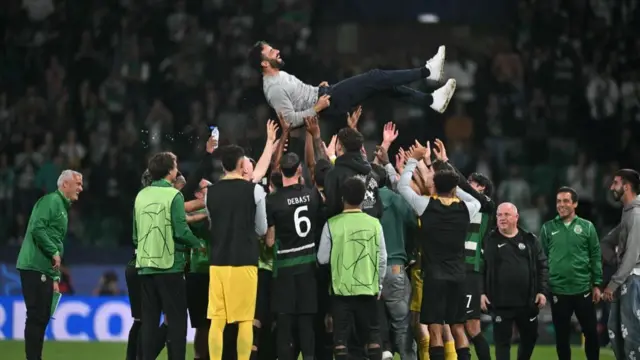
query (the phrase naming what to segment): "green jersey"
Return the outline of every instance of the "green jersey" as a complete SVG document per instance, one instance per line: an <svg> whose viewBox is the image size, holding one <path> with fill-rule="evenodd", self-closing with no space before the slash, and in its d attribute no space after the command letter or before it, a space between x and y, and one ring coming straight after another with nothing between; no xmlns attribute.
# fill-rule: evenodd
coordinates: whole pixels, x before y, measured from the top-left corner
<svg viewBox="0 0 640 360"><path fill-rule="evenodd" d="M187 248L199 248L204 246L188 227L184 207L184 199L181 193L165 180L154 181L154 182L140 191L135 199L134 214L133 240L136 245L136 266L140 275L183 272L186 264Z"/></svg>
<svg viewBox="0 0 640 360"><path fill-rule="evenodd" d="M273 267L274 249L267 247L264 241L264 238L260 238L260 253L258 267L260 269L272 271Z"/></svg>
<svg viewBox="0 0 640 360"><path fill-rule="evenodd" d="M548 259L549 277L549 282L552 293L562 295L574 295L589 292L593 287L602 284L602 274L601 253L598 236L594 226L590 221L576 216L572 221L566 224L558 217L545 223L540 230L540 240Z"/></svg>
<svg viewBox="0 0 640 360"><path fill-rule="evenodd" d="M478 212L474 217L470 219L470 223L465 242L465 261L467 265L467 271L472 272L480 272L483 264L482 253L482 242L489 229L489 221L490 215L486 213Z"/></svg>
<svg viewBox="0 0 640 360"><path fill-rule="evenodd" d="M195 236L205 245L204 247L191 250L190 265L190 272L209 274L209 242L205 240L208 238L209 220L203 220L189 225L189 226ZM206 213L206 208L195 212L192 214L197 214Z"/></svg>
<svg viewBox="0 0 640 360"><path fill-rule="evenodd" d="M382 236L382 227L378 219L359 211L357 212L344 212L329 219L327 223L331 238L331 249L330 258L332 290L334 294L342 296L375 295L379 292L379 284L380 256Z"/></svg>
<svg viewBox="0 0 640 360"><path fill-rule="evenodd" d="M38 200L33 208L27 227L24 239L18 256L16 268L20 270L31 270L40 272L58 282L60 278L60 270L54 270L52 264L52 257L56 255L62 256L63 250L63 242L66 235L68 223L68 212L71 202L58 190L42 197Z"/></svg>

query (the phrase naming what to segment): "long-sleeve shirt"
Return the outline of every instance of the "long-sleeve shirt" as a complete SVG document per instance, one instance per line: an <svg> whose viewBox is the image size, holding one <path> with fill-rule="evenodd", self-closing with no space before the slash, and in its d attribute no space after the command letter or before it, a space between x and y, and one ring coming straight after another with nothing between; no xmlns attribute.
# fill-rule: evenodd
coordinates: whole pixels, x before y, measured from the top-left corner
<svg viewBox="0 0 640 360"><path fill-rule="evenodd" d="M398 191L409 204L419 217L427 210L431 198L419 195L411 189L410 184L413 173L417 166L418 161L414 159L409 159L404 169L397 185ZM459 187L456 188L456 196L466 204L471 219L480 211L481 205L479 201Z"/></svg>
<svg viewBox="0 0 640 360"><path fill-rule="evenodd" d="M328 224L325 224L323 228L317 254L318 263L323 265L329 263L331 259L332 239ZM382 225L380 225L380 244L378 272L380 289L382 288L382 284L387 270L387 253Z"/></svg>
<svg viewBox="0 0 640 360"><path fill-rule="evenodd" d="M280 70L276 75L268 76L263 76L263 91L268 103L277 113L282 114L286 122L293 127L297 127L304 126L304 117L315 116L316 112L313 108L318 99L318 87L312 86L304 83L296 77L284 71Z"/></svg>
<svg viewBox="0 0 640 360"><path fill-rule="evenodd" d="M52 257L63 253L63 242L66 235L68 223L68 217L67 213L71 202L58 190L41 197L33 208L28 224L24 240L19 253L16 268L22 270L31 270L41 272L56 281L60 280L60 274L59 270L54 270L52 264Z"/></svg>

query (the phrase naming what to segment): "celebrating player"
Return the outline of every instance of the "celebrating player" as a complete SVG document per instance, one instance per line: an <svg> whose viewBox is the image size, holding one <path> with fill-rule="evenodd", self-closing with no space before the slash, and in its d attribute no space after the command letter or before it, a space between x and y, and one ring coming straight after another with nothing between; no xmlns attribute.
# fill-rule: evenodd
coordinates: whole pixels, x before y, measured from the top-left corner
<svg viewBox="0 0 640 360"><path fill-rule="evenodd" d="M314 189L298 184L301 173L300 158L294 153L288 153L280 160L280 170L282 174L283 187L267 197L267 220L269 225L266 242L268 246L275 246L275 256L273 266L273 287L272 312L277 314L278 332L277 338L278 357L283 360L296 359L298 355L292 353L290 344L294 342L294 326L297 325L300 349L305 360L313 359L315 350L313 325L314 315L317 310L317 300L315 272L315 253L314 224L320 203L319 195Z"/></svg>
<svg viewBox="0 0 640 360"><path fill-rule="evenodd" d="M280 51L263 41L259 41L252 48L249 55L249 60L252 65L258 66L263 75L263 91L268 102L278 113L282 113L287 123L294 127L304 126L304 118L317 115L321 111L330 115L338 115L342 116L367 99L377 94L381 94L421 106L428 105L437 112L444 113L455 90L456 84L455 79L449 79L445 85L430 94L420 92L405 86L422 79L437 81L442 80L445 57L445 46L440 46L436 55L425 63L424 67L405 70L384 70L374 69L360 75L345 79L332 86L324 82L317 86L305 84L296 77L281 70L285 64L280 55Z"/></svg>

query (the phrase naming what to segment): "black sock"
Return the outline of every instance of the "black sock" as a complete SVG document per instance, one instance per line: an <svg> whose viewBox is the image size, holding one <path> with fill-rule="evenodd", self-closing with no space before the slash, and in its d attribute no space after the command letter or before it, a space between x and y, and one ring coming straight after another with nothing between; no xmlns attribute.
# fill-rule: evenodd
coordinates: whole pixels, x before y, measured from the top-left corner
<svg viewBox="0 0 640 360"><path fill-rule="evenodd" d="M466 348L460 348L456 349L457 357L458 360L470 360L470 351L468 347L464 347Z"/></svg>
<svg viewBox="0 0 640 360"><path fill-rule="evenodd" d="M420 69L422 78L423 77L426 78L431 74L429 69L425 66Z"/></svg>
<svg viewBox="0 0 640 360"><path fill-rule="evenodd" d="M489 345L487 341L484 337L482 333L479 334L472 338L471 339L475 349L475 352L479 360L490 360L491 358L490 353L490 349Z"/></svg>
<svg viewBox="0 0 640 360"><path fill-rule="evenodd" d="M126 360L137 360L138 346L139 335L141 327L141 321L134 321L132 325L128 336L128 340L126 352Z"/></svg>
<svg viewBox="0 0 640 360"><path fill-rule="evenodd" d="M445 358L445 350L443 346L439 346L435 347L436 346L430 346L429 350L429 354L430 360L444 360Z"/></svg>

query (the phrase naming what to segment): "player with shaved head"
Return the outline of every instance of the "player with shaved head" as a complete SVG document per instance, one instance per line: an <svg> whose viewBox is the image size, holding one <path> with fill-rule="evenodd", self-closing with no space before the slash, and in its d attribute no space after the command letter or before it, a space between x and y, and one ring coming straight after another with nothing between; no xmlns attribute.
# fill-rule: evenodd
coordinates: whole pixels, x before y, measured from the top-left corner
<svg viewBox="0 0 640 360"><path fill-rule="evenodd" d="M547 281L547 260L540 243L534 234L527 232L518 226L519 215L516 206L511 203L501 203L496 210L497 229L492 231L484 243L485 266L484 271L484 287L481 297L481 308L492 315L494 327L495 354L497 360L509 360L513 323L518 327L521 341L518 351L518 360L530 359L538 337L538 312L546 305Z"/></svg>

